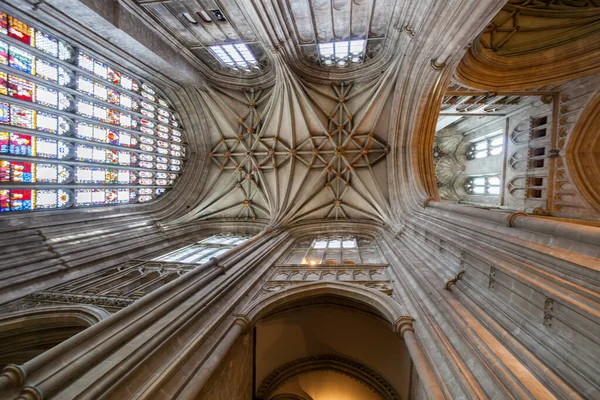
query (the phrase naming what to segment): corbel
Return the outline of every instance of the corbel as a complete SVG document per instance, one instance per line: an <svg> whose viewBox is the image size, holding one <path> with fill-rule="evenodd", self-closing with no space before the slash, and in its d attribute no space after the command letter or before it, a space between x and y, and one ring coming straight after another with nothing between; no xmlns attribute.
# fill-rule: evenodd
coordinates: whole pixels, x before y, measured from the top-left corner
<svg viewBox="0 0 600 400"><path fill-rule="evenodd" d="M455 278L451 279L450 280L446 282L445 287L446 290L451 290L451 286L455 284L460 280L462 280L463 277L465 273L465 270L460 270L462 271L459 271Z"/></svg>

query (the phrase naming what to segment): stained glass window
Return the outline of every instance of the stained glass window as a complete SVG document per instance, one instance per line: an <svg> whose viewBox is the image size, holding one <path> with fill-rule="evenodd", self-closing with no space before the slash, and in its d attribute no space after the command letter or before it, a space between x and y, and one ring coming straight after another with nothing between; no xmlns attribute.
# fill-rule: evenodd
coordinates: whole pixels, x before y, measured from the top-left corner
<svg viewBox="0 0 600 400"><path fill-rule="evenodd" d="M0 208L2 212L149 202L163 194L180 176L185 155L184 134L175 129L179 124L168 101L152 86L133 77L86 51L75 47L60 38L31 26L26 22L0 11L0 64L13 68L14 73L0 72L0 160ZM64 88L75 82L76 96ZM21 101L31 103L25 106Z"/></svg>

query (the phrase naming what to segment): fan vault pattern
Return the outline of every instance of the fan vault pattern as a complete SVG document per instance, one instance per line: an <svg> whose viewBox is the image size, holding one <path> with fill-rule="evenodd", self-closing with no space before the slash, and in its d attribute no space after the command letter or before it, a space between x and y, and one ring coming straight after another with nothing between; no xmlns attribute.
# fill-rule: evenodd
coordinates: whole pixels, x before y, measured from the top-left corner
<svg viewBox="0 0 600 400"><path fill-rule="evenodd" d="M266 90L260 88L235 91L213 87L207 92L200 92L211 120L211 141L213 145L208 155L213 164L208 181L208 192L186 220L223 218L239 220L262 220L273 225L308 219L333 220L367 219L385 222L389 219L389 205L386 182L387 168L386 157L390 150L387 141L388 111L381 117L389 98L389 91L382 80L359 85L345 82L328 86L303 83L289 74L285 83Z"/></svg>

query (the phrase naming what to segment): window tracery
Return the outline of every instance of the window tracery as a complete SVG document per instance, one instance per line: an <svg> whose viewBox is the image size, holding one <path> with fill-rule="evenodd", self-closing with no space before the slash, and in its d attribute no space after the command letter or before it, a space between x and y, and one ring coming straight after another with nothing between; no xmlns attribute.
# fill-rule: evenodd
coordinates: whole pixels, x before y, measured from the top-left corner
<svg viewBox="0 0 600 400"><path fill-rule="evenodd" d="M465 183L465 189L468 194L473 195L500 195L500 176L474 176L468 178Z"/></svg>
<svg viewBox="0 0 600 400"><path fill-rule="evenodd" d="M207 262L212 258L221 255L246 241L249 237L248 236L225 234L218 234L188 246L176 250L152 259L152 261L173 262L191 264L203 264Z"/></svg>
<svg viewBox="0 0 600 400"><path fill-rule="evenodd" d="M467 159L472 160L500 154L503 152L504 138L502 135L499 135L488 138L472 143L469 147L467 151Z"/></svg>
<svg viewBox="0 0 600 400"><path fill-rule="evenodd" d="M352 236L341 235L337 236L327 236L302 240L297 243L287 257L286 264L293 264L316 265L326 264L331 265L344 265L380 263L381 259L375 243L371 239Z"/></svg>
<svg viewBox="0 0 600 400"><path fill-rule="evenodd" d="M332 66L345 67L349 65L359 64L364 61L366 43L366 39L358 39L356 40L349 40L320 43L318 45L319 63L324 66Z"/></svg>
<svg viewBox="0 0 600 400"><path fill-rule="evenodd" d="M181 173L185 157L184 135L171 105L150 86L57 37L48 34L13 16L0 12L0 126L0 167L0 212L139 203L153 200L170 188Z"/></svg>

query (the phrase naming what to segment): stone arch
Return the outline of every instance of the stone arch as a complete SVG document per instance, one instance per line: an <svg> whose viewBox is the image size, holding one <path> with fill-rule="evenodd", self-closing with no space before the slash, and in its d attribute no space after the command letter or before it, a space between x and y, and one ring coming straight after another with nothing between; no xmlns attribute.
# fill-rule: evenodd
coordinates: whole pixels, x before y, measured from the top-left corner
<svg viewBox="0 0 600 400"><path fill-rule="evenodd" d="M388 400L400 400L401 398L395 388L382 376L367 366L359 362L351 360L347 358L328 354L305 357L287 363L276 369L264 379L257 391L257 399L271 399L286 398L283 396L296 396L288 394L270 397L270 394L280 385L284 382L300 374L326 370L337 372L363 384L377 394L383 399Z"/></svg>
<svg viewBox="0 0 600 400"><path fill-rule="evenodd" d="M577 189L585 201L596 215L600 215L600 194L597 187L600 183L600 93L598 93L581 116L578 123L572 133L567 144L566 155L566 159L569 172Z"/></svg>
<svg viewBox="0 0 600 400"><path fill-rule="evenodd" d="M353 284L338 282L317 282L299 285L270 295L248 305L242 314L254 324L261 319L277 312L297 306L314 303L318 298L344 300L344 304L355 305L360 309L371 313L390 323L394 331L400 321L412 320L403 306L380 292Z"/></svg>
<svg viewBox="0 0 600 400"><path fill-rule="evenodd" d="M108 317L109 313L103 309L95 306L73 305L57 305L49 307L41 307L8 313L0 317L0 365L25 362Z"/></svg>

